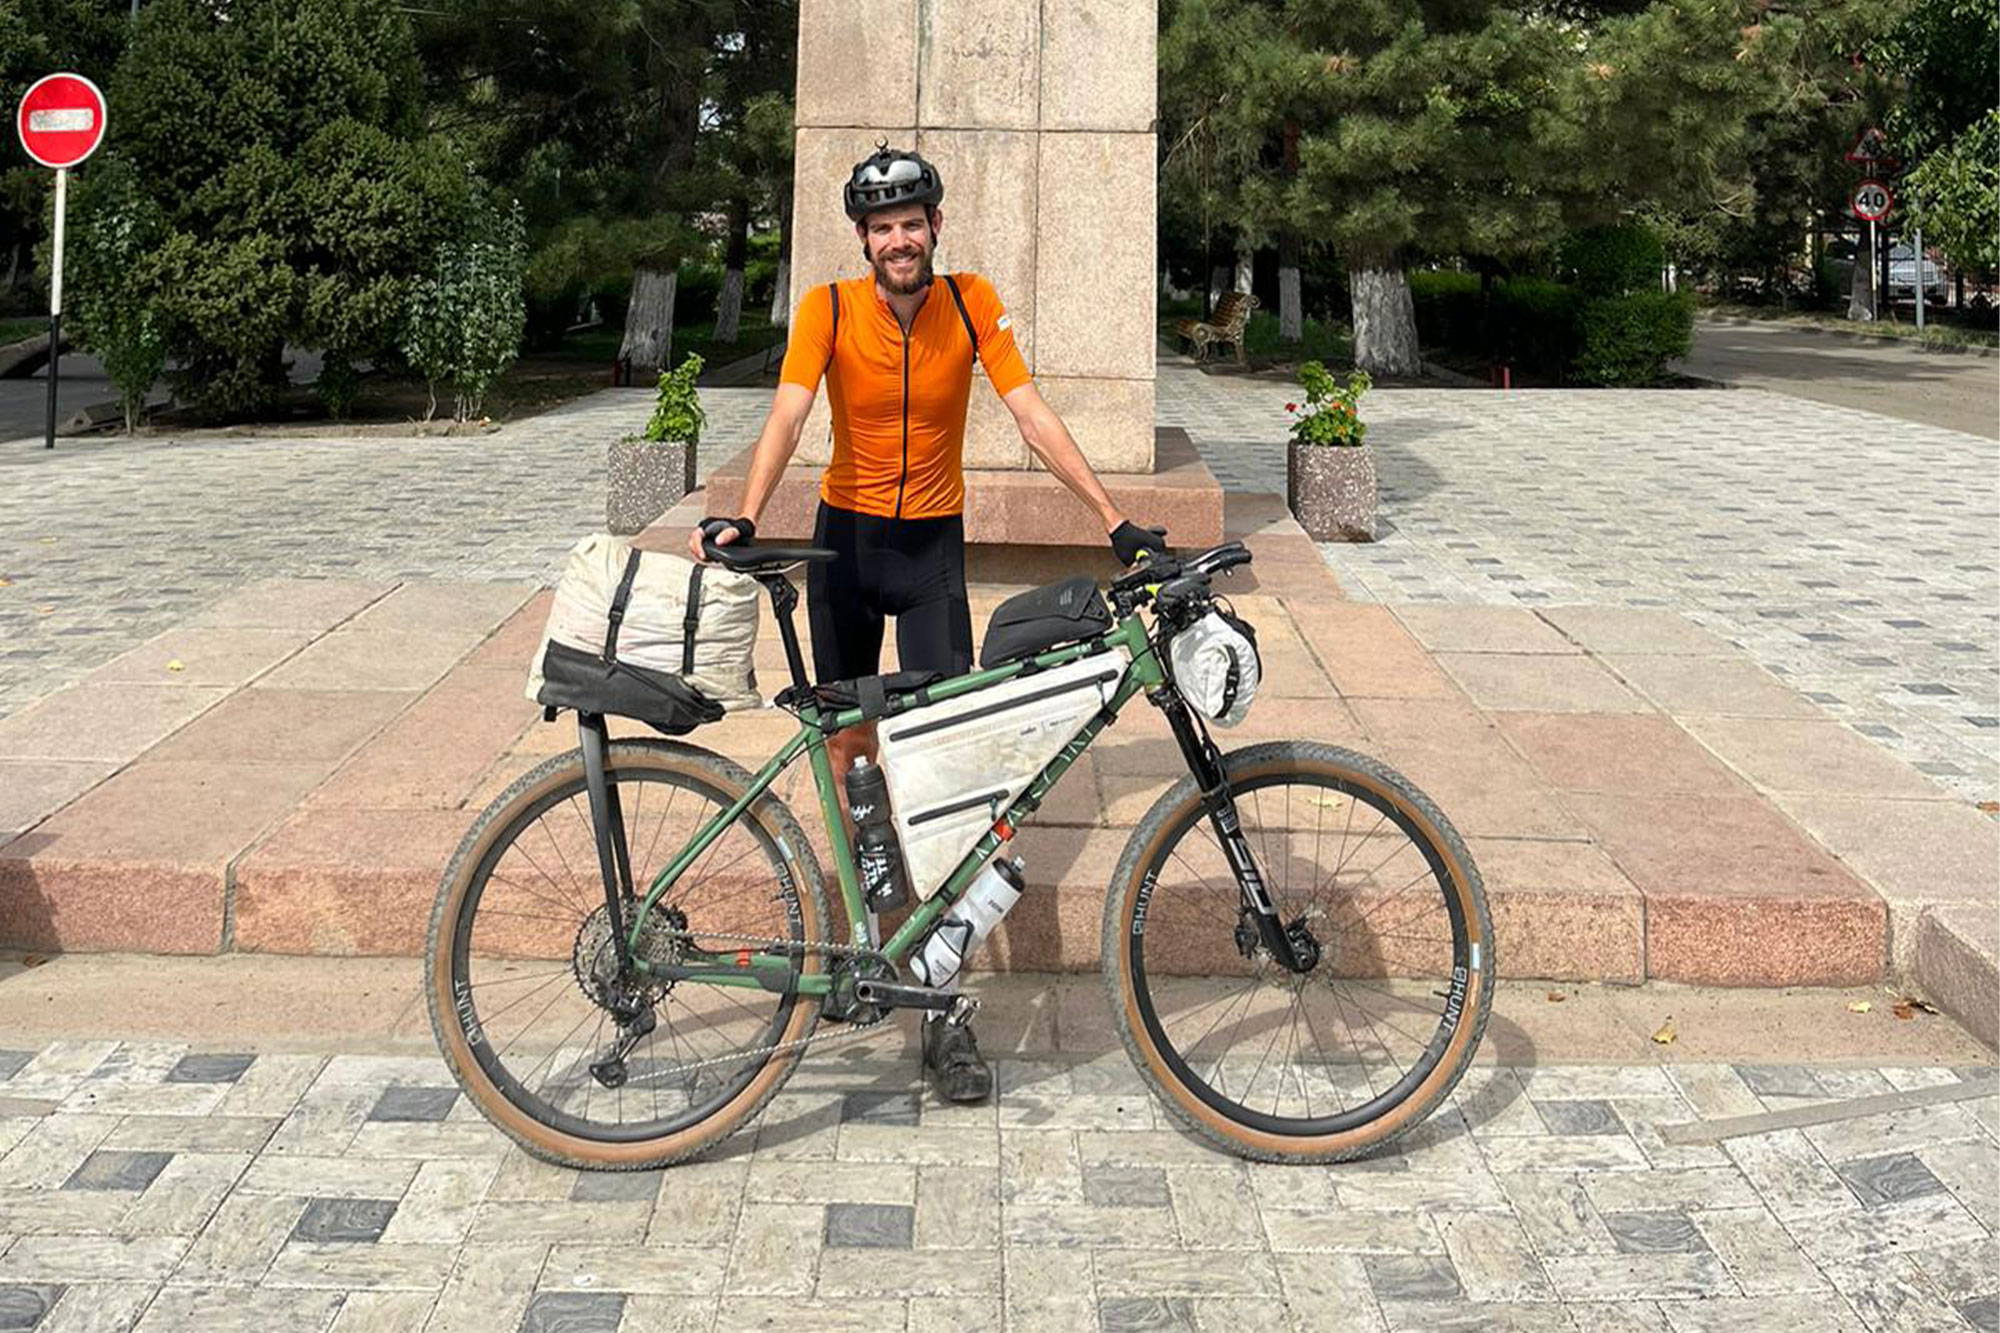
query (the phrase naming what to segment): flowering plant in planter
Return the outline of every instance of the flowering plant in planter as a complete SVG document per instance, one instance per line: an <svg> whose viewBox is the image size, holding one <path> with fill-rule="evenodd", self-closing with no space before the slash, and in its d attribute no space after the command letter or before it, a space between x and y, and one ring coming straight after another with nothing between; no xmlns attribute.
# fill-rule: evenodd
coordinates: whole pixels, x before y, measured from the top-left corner
<svg viewBox="0 0 2000 1333"><path fill-rule="evenodd" d="M1367 426L1359 419L1358 402L1373 384L1368 374L1356 369L1343 385L1318 361L1302 364L1298 375L1306 403L1287 403L1287 410L1294 417L1287 454L1287 495L1289 506L1308 536L1321 541L1365 541L1374 539L1378 487L1373 450L1365 444Z"/></svg>
<svg viewBox="0 0 2000 1333"><path fill-rule="evenodd" d="M1373 385L1367 372L1354 370L1344 386L1317 360L1304 363L1298 371L1299 382L1305 393L1305 403L1287 403L1285 409L1295 417L1291 429L1291 439L1298 444L1321 446L1355 446L1363 443L1367 427L1358 416L1358 401Z"/></svg>

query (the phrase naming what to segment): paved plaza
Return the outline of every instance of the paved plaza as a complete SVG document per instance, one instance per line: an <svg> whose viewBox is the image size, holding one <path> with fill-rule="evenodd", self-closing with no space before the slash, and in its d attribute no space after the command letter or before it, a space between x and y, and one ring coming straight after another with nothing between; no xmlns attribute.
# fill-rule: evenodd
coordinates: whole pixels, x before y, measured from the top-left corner
<svg viewBox="0 0 2000 1333"><path fill-rule="evenodd" d="M1377 543L1322 546L1348 597L1392 603L1452 602L1528 606L1577 603L1675 610L1736 644L1826 710L1971 801L2000 798L2000 445L1977 436L1760 391L1515 391L1391 390L1370 395L1365 411L1381 469L1384 526ZM1163 359L1159 395L1162 424L1184 425L1230 487L1284 491L1284 450L1271 440L1292 389L1283 382L1210 375Z"/></svg>
<svg viewBox="0 0 2000 1333"><path fill-rule="evenodd" d="M373 1053L331 1054L303 1034L315 994L344 1016L355 1002L298 977L275 1004L295 1031L272 1041L266 1017L193 1019L203 982L240 1002L228 959L174 963L177 997L124 963L115 974L208 1039L121 1041L74 1037L0 1049L0 1328L73 1330L530 1330L534 1333L745 1329L974 1330L1490 1330L1561 1333L1818 1333L1996 1327L1999 1088L1979 1049L1947 1028L1853 1016L1840 992L1737 1003L1720 993L1569 989L1566 1009L1534 987L1503 987L1487 1053L1440 1112L1386 1156L1326 1169L1245 1165L1183 1137L1144 1096L1114 1038L1097 978L988 980L982 1023L1002 1084L996 1105L947 1108L922 1093L903 1027L812 1056L758 1122L705 1162L649 1174L582 1174L532 1161L485 1124L423 1045L421 1005L385 1004ZM1573 1059L1579 1047L1629 1054L1668 1006L1677 1011L1696 1059L1598 1064ZM14 976L6 989L35 1032L48 1030L48 996L88 1009L69 982ZM1826 1058L1834 1014L1891 1057L1866 1065ZM1776 1038L1797 1064L1750 1064L1740 1055ZM413 976L374 989L411 995ZM380 984L384 964L349 962Z"/></svg>

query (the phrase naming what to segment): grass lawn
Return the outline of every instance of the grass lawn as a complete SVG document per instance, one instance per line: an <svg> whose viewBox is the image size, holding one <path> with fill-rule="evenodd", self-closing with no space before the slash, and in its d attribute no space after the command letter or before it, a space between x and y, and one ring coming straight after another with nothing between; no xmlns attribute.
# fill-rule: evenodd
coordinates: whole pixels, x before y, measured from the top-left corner
<svg viewBox="0 0 2000 1333"><path fill-rule="evenodd" d="M676 365L689 354L701 355L708 371L716 370L736 360L785 342L787 329L771 325L767 312L745 310L740 320L738 338L728 343L715 343L713 322L676 327L670 356ZM607 374L617 356L623 335L622 327L606 325L570 333L558 347L535 355L546 360L562 360L603 368Z"/></svg>
<svg viewBox="0 0 2000 1333"><path fill-rule="evenodd" d="M35 336L46 336L49 321L44 317L26 317L16 318L0 318L0 345L10 344Z"/></svg>

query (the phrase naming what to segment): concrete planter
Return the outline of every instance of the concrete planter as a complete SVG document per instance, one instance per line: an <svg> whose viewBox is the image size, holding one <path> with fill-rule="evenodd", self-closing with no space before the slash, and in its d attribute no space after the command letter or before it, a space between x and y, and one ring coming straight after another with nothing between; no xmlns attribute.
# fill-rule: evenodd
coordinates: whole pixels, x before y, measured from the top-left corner
<svg viewBox="0 0 2000 1333"><path fill-rule="evenodd" d="M628 437L610 444L608 460L607 527L612 534L627 535L638 533L695 488L696 447L689 442L651 442Z"/></svg>
<svg viewBox="0 0 2000 1333"><path fill-rule="evenodd" d="M1309 537L1321 541L1373 541L1377 503L1377 475L1372 449L1368 446L1320 446L1291 442L1288 446L1287 498L1289 507Z"/></svg>

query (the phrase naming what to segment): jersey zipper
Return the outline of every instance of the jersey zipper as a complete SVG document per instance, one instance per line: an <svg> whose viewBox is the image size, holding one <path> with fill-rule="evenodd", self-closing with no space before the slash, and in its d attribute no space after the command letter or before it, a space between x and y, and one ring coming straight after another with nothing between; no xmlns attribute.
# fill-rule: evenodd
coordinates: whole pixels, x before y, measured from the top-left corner
<svg viewBox="0 0 2000 1333"><path fill-rule="evenodd" d="M902 333L902 456L897 498L894 517L901 519L908 470L909 402L909 366L910 344L909 333L906 328Z"/></svg>

